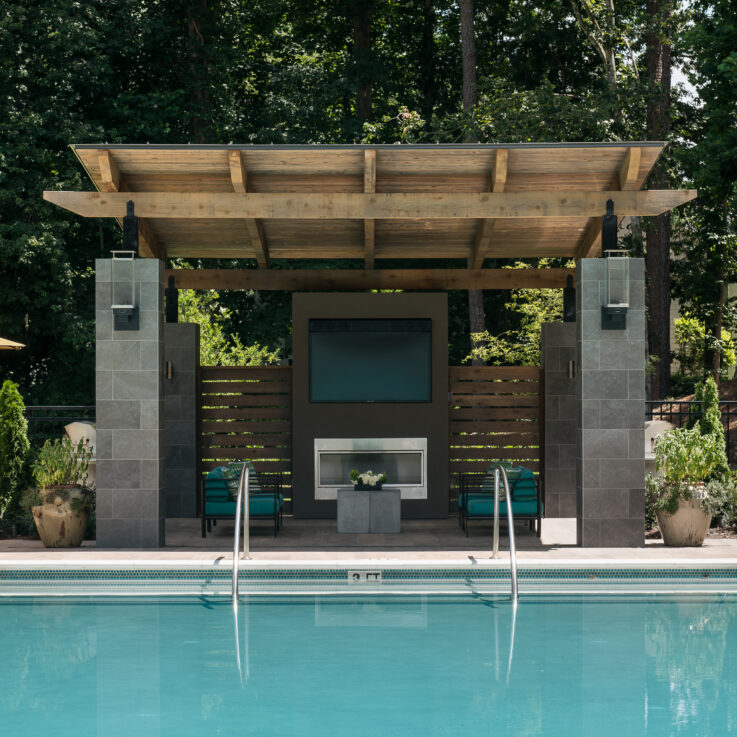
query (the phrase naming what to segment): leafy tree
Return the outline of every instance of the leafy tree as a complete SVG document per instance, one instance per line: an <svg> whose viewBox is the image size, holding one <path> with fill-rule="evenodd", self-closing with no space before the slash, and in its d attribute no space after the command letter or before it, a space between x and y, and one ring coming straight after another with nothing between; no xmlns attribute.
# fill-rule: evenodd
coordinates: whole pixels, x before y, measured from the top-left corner
<svg viewBox="0 0 737 737"><path fill-rule="evenodd" d="M707 323L713 346L710 363L715 379L719 380L722 353L720 339L722 329L734 325L734 311L727 298L727 285L737 279L737 230L735 226L737 211L737 53L734 40L737 35L737 6L729 0L696 0L693 4L693 21L683 34L683 40L689 59L688 69L690 80L698 92L699 102L692 111L688 137L695 145L685 151L683 159L699 191L699 201L689 221L681 248L684 264L680 264L676 294L689 311ZM686 263L694 270L687 276Z"/></svg>
<svg viewBox="0 0 737 737"><path fill-rule="evenodd" d="M28 475L28 460L30 448L27 433L28 426L24 410L24 403L16 384L6 379L0 390L0 521L16 506Z"/></svg>
<svg viewBox="0 0 737 737"><path fill-rule="evenodd" d="M678 347L675 357L678 361L681 373L686 377L703 381L705 373L705 356L707 355L711 336L707 335L704 324L697 319L686 316L675 319L675 337ZM730 333L723 329L720 341L720 349L722 353L722 371L735 364L736 359L734 342Z"/></svg>
<svg viewBox="0 0 737 737"><path fill-rule="evenodd" d="M254 366L274 364L279 362L279 350L272 350L257 343L244 345L237 336L228 336L225 329L231 318L231 312L218 303L218 293L211 290L202 291L188 290L179 290L179 318L180 322L197 323L200 327L200 364L210 366Z"/></svg>
<svg viewBox="0 0 737 737"><path fill-rule="evenodd" d="M511 299L505 306L506 310L518 317L518 326L495 336L486 331L472 335L473 348L463 361L467 362L476 359L485 364L500 365L541 365L541 337L543 323L563 320L563 297L562 290L542 289L531 290L512 290ZM541 260L541 268L550 265L550 260ZM528 265L519 261L513 268L523 268Z"/></svg>

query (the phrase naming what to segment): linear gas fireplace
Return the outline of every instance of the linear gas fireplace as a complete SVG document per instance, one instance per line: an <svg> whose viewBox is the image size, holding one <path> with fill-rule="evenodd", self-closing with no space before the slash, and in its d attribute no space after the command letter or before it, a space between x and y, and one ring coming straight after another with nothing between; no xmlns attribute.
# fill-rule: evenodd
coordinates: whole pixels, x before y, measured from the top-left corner
<svg viewBox="0 0 737 737"><path fill-rule="evenodd" d="M315 500L335 500L339 488L351 488L349 475L352 468L362 472L367 470L387 474L387 480L382 487L401 489L401 499L427 499L427 438L316 438L314 442L315 468Z"/></svg>

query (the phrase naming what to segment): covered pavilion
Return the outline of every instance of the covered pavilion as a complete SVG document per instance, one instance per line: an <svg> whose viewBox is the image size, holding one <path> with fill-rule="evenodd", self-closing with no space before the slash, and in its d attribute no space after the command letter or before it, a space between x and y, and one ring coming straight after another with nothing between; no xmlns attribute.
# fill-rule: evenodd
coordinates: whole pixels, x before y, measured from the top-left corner
<svg viewBox="0 0 737 737"><path fill-rule="evenodd" d="M619 143L295 146L78 144L72 147L97 192L48 191L43 198L84 217L124 218L131 202L137 219L138 252L133 279L139 330L121 330L113 320L111 259L97 261L97 311L98 545L102 547L154 547L163 545L168 504L188 502L192 514L201 459L190 470L182 456L200 456L196 425L201 410L197 339L190 326L164 324L164 288L359 292L378 288L427 292L452 289L563 288L574 269L485 269L486 259L530 259L546 257L576 259L576 322L546 325L540 381L539 466L551 516L576 509L579 544L591 546L642 544L644 509L644 419L645 335L644 266L641 259L628 259L626 326L607 330L601 317L611 277L601 256L603 221L608 206L617 218L659 215L696 197L695 190L641 190L662 151L662 142ZM433 412L445 413L445 423L433 420L430 441L446 448L428 455L439 458L425 508L417 499L406 503L419 517L448 516L448 393L459 376L447 373L447 352L444 372L433 363ZM307 352L295 344L292 385L287 401L293 438L292 455L279 461L293 464L315 438L296 426L298 411L302 428L323 421L310 417L310 401L300 399L296 372L307 371ZM296 500L312 495L315 477L291 470L296 514L316 517L327 507ZM244 268L167 270L164 263L171 258L238 259ZM348 303L347 317L361 317L384 296L361 294ZM310 259L327 266L331 260L353 260L355 268L290 268L290 261ZM491 419L500 400L474 405L474 423ZM192 377L193 385L173 391L171 363L177 377ZM424 269L396 267L402 260L427 262ZM447 326L437 317L436 346ZM401 317L418 312L415 304L405 303ZM454 268L433 266L436 260L457 262ZM387 408L371 407L379 424Z"/></svg>

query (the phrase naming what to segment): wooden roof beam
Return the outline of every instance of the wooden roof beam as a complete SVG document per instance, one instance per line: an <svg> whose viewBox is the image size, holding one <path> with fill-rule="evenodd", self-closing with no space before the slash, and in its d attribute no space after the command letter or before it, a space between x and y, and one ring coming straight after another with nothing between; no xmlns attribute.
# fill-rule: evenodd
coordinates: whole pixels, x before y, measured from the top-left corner
<svg viewBox="0 0 737 737"><path fill-rule="evenodd" d="M374 194L376 190L376 151L373 149L367 149L364 153L364 194ZM375 221L372 219L364 219L364 251L365 269L374 269L375 242Z"/></svg>
<svg viewBox="0 0 737 737"><path fill-rule="evenodd" d="M269 268L269 254L264 235L262 224L255 218L246 218L246 230L254 251L254 255L260 268ZM244 157L242 152L237 150L228 151L230 176L233 188L236 193L246 194L248 189L248 180Z"/></svg>
<svg viewBox="0 0 737 737"><path fill-rule="evenodd" d="M565 287L567 275L575 276L574 269L556 268L542 269L526 268L522 269L385 269L375 270L353 269L286 269L272 270L250 269L197 269L167 270L166 275L174 277L174 283L177 289L301 290L312 289L362 290L369 289L537 289L560 288Z"/></svg>
<svg viewBox="0 0 737 737"><path fill-rule="evenodd" d="M641 148L637 147L630 147L627 150L619 172L619 186L621 190L636 190L639 173L641 154Z"/></svg>
<svg viewBox="0 0 737 737"><path fill-rule="evenodd" d="M98 155L98 159L100 172L101 190L107 192L116 192L120 191L120 173L114 158L109 150L101 150Z"/></svg>
<svg viewBox="0 0 737 737"><path fill-rule="evenodd" d="M605 213L607 200L613 200L616 214L651 216L660 214L696 198L697 190L682 190L612 191L560 191L481 193L332 193L309 194L291 193L249 193L246 198L237 193L173 193L165 192L119 193L44 191L44 199L85 217L123 217L128 199L135 199L136 213L143 217L177 219L241 219L245 218L307 220L336 219L422 219L478 219L482 218L599 217Z"/></svg>
<svg viewBox="0 0 737 737"><path fill-rule="evenodd" d="M491 237L494 227L494 220L487 218L482 221L476 233L469 263L471 269L482 269L484 259L491 243ZM508 153L508 149L497 149L495 157L489 184L489 191L493 193L500 193L504 191L506 185Z"/></svg>
<svg viewBox="0 0 737 737"><path fill-rule="evenodd" d="M122 192L126 189L118 167L113 156L109 150L100 150L98 157L102 190L106 192ZM166 252L147 221L140 217L138 218L139 256L166 260ZM118 222L122 226L122 218L117 218Z"/></svg>
<svg viewBox="0 0 737 737"><path fill-rule="evenodd" d="M629 147L625 155L618 174L619 190L626 191L636 190L638 181L641 155L641 147ZM600 252L602 227L601 218L599 217L590 221L577 249L576 258L594 257Z"/></svg>

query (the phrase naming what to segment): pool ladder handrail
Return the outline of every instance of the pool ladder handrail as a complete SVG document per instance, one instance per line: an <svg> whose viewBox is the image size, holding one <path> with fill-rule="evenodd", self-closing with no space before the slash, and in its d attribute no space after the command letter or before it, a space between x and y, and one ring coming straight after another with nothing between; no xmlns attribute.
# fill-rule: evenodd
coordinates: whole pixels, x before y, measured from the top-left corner
<svg viewBox="0 0 737 737"><path fill-rule="evenodd" d="M243 513L243 553L246 560L250 559L250 538L249 491L250 471L247 463L244 462L239 479L236 504L232 580L232 599L235 605L238 600L238 589L239 567L240 525L241 509Z"/></svg>
<svg viewBox="0 0 737 737"><path fill-rule="evenodd" d="M495 464L494 469L494 513L492 558L498 558L499 540L499 500L500 476L504 485L506 502L510 555L511 598L515 605L518 600L518 587L517 572L516 549L514 527L514 522L510 490L506 470L501 464Z"/></svg>

